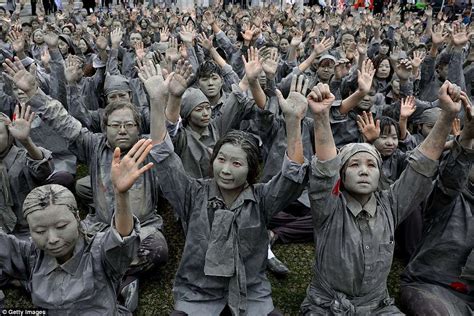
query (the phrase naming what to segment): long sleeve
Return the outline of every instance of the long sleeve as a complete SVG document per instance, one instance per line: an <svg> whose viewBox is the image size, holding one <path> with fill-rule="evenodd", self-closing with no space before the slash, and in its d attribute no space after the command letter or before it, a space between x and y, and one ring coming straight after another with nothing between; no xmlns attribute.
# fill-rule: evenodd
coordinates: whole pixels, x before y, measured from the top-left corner
<svg viewBox="0 0 474 316"><path fill-rule="evenodd" d="M51 59L50 62L51 76L50 91L49 95L63 104L67 110L68 106L67 101L66 80L64 72L64 61L59 49L50 50Z"/></svg>
<svg viewBox="0 0 474 316"><path fill-rule="evenodd" d="M106 73L110 75L121 75L121 73L118 66L118 49L111 49L109 52L109 57L106 64Z"/></svg>
<svg viewBox="0 0 474 316"><path fill-rule="evenodd" d="M26 162L30 175L36 180L40 183L45 181L53 172L54 168L52 161L52 155L50 151L40 147L40 149L43 154L43 159L39 160L35 160L31 158L27 153L26 158Z"/></svg>
<svg viewBox="0 0 474 316"><path fill-rule="evenodd" d="M28 104L34 108L40 110L42 114L42 120L58 134L68 142L70 151L77 156L80 161L87 163L89 163L92 152L94 147L94 143L98 141L99 138L104 137L102 134L95 134L91 132L86 128L82 128L82 125L79 121L69 114L59 101L50 98L42 93L37 93L29 100Z"/></svg>
<svg viewBox="0 0 474 316"><path fill-rule="evenodd" d="M318 160L316 156L314 156L311 165L311 171L309 175L309 191L308 191L313 218L316 224L316 227L320 227L327 217L329 217L336 209L339 203L340 197L339 187L340 181L340 176L339 172L341 163L340 156L337 156L331 160L323 161Z"/></svg>
<svg viewBox="0 0 474 316"><path fill-rule="evenodd" d="M84 103L83 97L80 93L80 88L76 85L69 85L67 89L68 91L68 102L69 106L68 111L71 115L82 123L82 126L88 129L93 132L101 132L100 119L100 115L98 111L93 111L88 109Z"/></svg>
<svg viewBox="0 0 474 316"><path fill-rule="evenodd" d="M30 263L30 257L34 256L34 247L32 242L19 240L15 236L3 233L0 229L0 271L10 277L21 280L29 280L31 268Z"/></svg>
<svg viewBox="0 0 474 316"><path fill-rule="evenodd" d="M292 202L296 200L302 193L307 181L307 176L306 178L308 163L307 159L303 164L299 164L290 160L285 153L281 171L268 182L264 184L256 185L256 192L262 197L263 207L268 223L273 216L273 215L281 211Z"/></svg>
<svg viewBox="0 0 474 316"><path fill-rule="evenodd" d="M193 206L192 196L192 192L198 190L201 186L200 182L188 175L184 168L181 160L175 152L170 136L167 134L164 141L160 144L154 145L150 153L151 157L155 164L154 168L157 168L157 175L161 190L164 196L172 206L174 210L182 220L186 223Z"/></svg>
<svg viewBox="0 0 474 316"><path fill-rule="evenodd" d="M427 56L421 66L421 75L419 87L420 93L420 97L424 95L425 90L429 90L430 85L435 78L435 58L431 57L432 56Z"/></svg>
<svg viewBox="0 0 474 316"><path fill-rule="evenodd" d="M464 55L463 51L457 51L455 50L451 52L451 58L448 67L448 72L447 79L452 83L456 84L460 87L462 91L466 91L466 87L463 69L464 59Z"/></svg>

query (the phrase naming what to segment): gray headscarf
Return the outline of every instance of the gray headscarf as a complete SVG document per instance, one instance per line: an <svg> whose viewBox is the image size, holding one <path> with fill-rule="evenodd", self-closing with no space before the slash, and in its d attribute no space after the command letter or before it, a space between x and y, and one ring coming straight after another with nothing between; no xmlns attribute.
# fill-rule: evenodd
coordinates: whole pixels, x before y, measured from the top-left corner
<svg viewBox="0 0 474 316"><path fill-rule="evenodd" d="M354 155L360 152L366 152L370 154L376 159L379 169L381 169L382 165L382 159L379 153L375 147L374 146L367 143L351 143L342 147L339 152L339 156L341 157L341 167L343 167L348 160Z"/></svg>
<svg viewBox="0 0 474 316"><path fill-rule="evenodd" d="M436 107L425 110L423 113L422 113L417 121L418 124L423 124L432 123L434 124L437 120L440 114L441 110L440 108Z"/></svg>
<svg viewBox="0 0 474 316"><path fill-rule="evenodd" d="M208 99L200 89L192 88L188 88L185 92L182 97L181 104L181 108L180 115L184 120L187 119L195 107L203 103L209 103Z"/></svg>
<svg viewBox="0 0 474 316"><path fill-rule="evenodd" d="M121 75L107 75L104 84L104 94L107 95L115 91L127 91L127 92L131 91L127 78Z"/></svg>
<svg viewBox="0 0 474 316"><path fill-rule="evenodd" d="M70 211L76 215L77 209L77 204L74 196L71 191L64 187L60 185L55 184L51 184L38 187L32 190L27 196L24 201L23 206L23 215L26 220L27 216L33 212L43 210L50 205L65 205Z"/></svg>

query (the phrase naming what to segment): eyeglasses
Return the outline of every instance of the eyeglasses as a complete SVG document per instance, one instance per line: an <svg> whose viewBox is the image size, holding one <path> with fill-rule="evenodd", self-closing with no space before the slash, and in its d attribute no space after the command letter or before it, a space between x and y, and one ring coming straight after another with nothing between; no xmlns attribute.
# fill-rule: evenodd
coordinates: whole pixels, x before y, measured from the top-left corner
<svg viewBox="0 0 474 316"><path fill-rule="evenodd" d="M107 127L109 127L115 130L118 130L122 128L122 127L126 129L124 130L130 130L137 126L137 124L135 123L128 122L126 123L117 123L107 124Z"/></svg>

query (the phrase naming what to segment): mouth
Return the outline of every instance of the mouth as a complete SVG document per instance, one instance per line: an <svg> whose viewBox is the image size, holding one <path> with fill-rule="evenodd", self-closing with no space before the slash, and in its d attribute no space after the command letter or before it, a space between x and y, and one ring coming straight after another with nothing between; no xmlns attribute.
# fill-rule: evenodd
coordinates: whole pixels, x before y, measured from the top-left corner
<svg viewBox="0 0 474 316"><path fill-rule="evenodd" d="M221 182L225 184L232 183L233 181L234 180L230 178L228 179L220 177Z"/></svg>
<svg viewBox="0 0 474 316"><path fill-rule="evenodd" d="M366 181L360 181L356 183L364 185L370 185L370 182Z"/></svg>
<svg viewBox="0 0 474 316"><path fill-rule="evenodd" d="M48 252L56 254L56 253L60 253L63 249L63 246L58 247L53 249L48 249Z"/></svg>

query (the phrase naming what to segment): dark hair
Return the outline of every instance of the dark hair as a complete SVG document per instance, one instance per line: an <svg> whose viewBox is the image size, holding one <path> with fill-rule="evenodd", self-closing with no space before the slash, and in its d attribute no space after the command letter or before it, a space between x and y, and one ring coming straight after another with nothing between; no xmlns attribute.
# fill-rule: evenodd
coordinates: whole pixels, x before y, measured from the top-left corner
<svg viewBox="0 0 474 316"><path fill-rule="evenodd" d="M377 71L381 63L385 60L386 60L389 62L390 70L389 76L385 79L384 80L390 81L392 77L394 72L394 68L393 68L391 63L389 57L385 55L379 55L372 60L373 62L374 68L377 73Z"/></svg>
<svg viewBox="0 0 474 316"><path fill-rule="evenodd" d="M215 62L211 61L206 61L202 64L201 64L197 71L196 76L197 81L201 78L205 77L209 77L214 73L218 74L222 79L222 73L221 69Z"/></svg>
<svg viewBox="0 0 474 316"><path fill-rule="evenodd" d="M383 45L385 45L389 47L389 49L387 53L387 56L389 56L392 50L392 44L391 40L387 39L383 39L381 42L380 46Z"/></svg>
<svg viewBox="0 0 474 316"><path fill-rule="evenodd" d="M397 136L397 138L400 138L400 127L398 122L392 118L387 116L382 116L380 119L380 135L385 134L390 131L391 126L394 126Z"/></svg>
<svg viewBox="0 0 474 316"><path fill-rule="evenodd" d="M249 169L247 176L247 181L251 186L256 182L259 171L259 163L260 151L258 146L258 142L255 137L250 134L243 131L237 130L233 130L229 132L216 143L214 147L210 162L210 176L213 177L213 163L217 156L219 152L221 147L225 144L230 144L241 147L247 156L248 169Z"/></svg>
<svg viewBox="0 0 474 316"><path fill-rule="evenodd" d="M141 115L133 104L127 101L123 101L119 100L120 101L115 101L108 104L105 108L103 114L101 123L101 127L103 131L106 131L106 127L108 123L108 119L109 117L114 111L122 109L130 109L132 112L134 121L135 121L140 132L141 132L141 126L142 120Z"/></svg>

